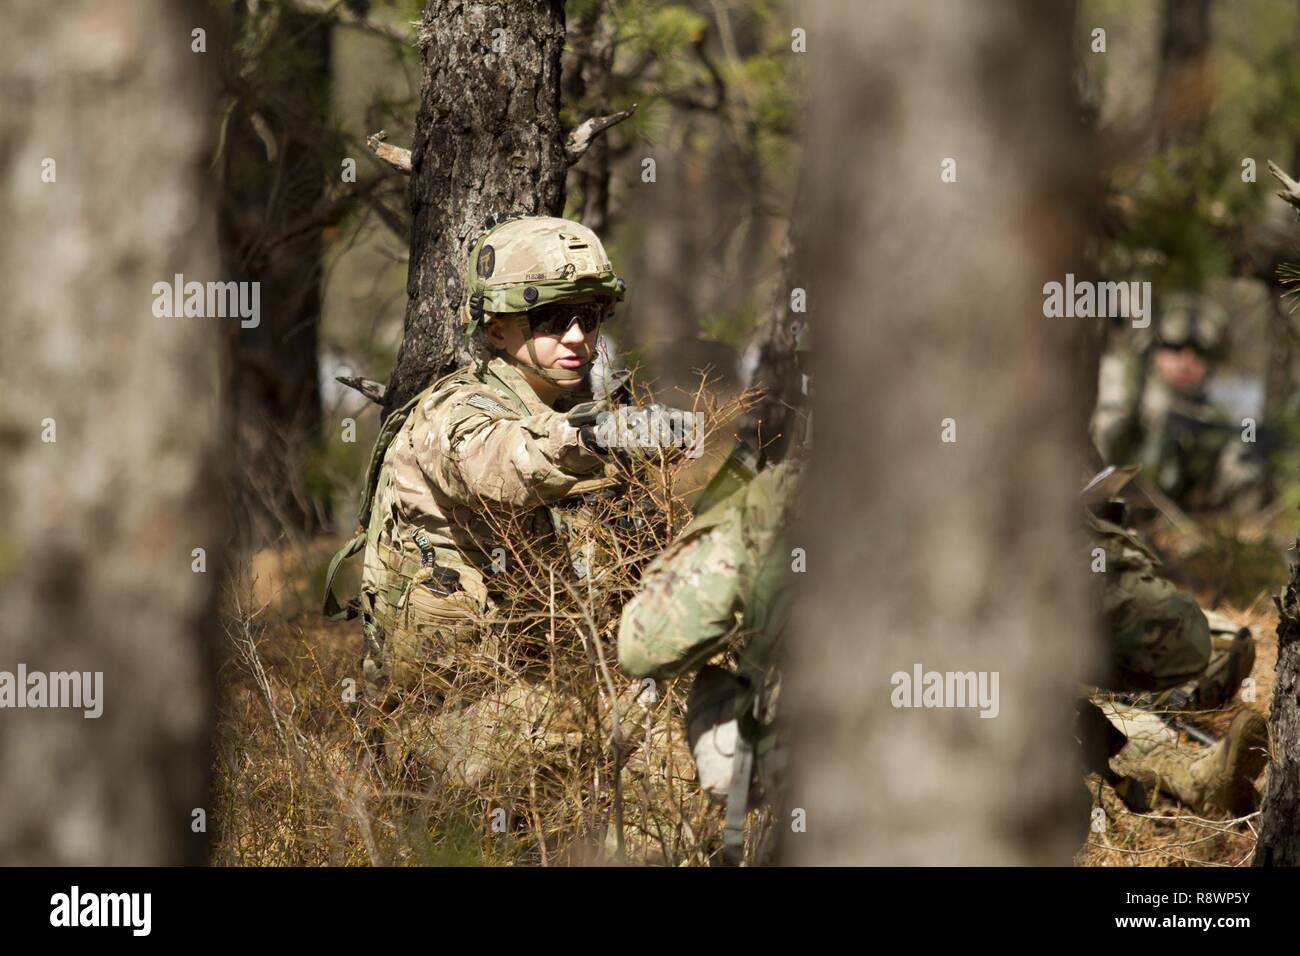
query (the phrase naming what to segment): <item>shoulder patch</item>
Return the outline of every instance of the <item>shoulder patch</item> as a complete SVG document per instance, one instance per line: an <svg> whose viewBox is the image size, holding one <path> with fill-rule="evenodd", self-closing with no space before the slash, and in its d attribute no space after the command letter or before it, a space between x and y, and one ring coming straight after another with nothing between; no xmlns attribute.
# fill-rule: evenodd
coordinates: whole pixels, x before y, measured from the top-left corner
<svg viewBox="0 0 1300 956"><path fill-rule="evenodd" d="M484 411L490 412L496 414L503 414L508 415L512 414L510 409L488 396L477 393L465 399L466 404Z"/></svg>

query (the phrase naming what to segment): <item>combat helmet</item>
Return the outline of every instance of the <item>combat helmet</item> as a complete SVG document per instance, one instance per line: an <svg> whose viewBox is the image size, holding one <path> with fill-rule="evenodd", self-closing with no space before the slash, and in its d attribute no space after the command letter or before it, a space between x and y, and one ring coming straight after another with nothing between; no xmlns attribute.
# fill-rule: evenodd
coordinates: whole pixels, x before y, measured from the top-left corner
<svg viewBox="0 0 1300 956"><path fill-rule="evenodd" d="M1191 347L1208 357L1215 360L1223 358L1227 350L1228 315L1225 309L1207 296L1175 293L1166 296L1162 304L1155 331L1157 345L1176 348Z"/></svg>
<svg viewBox="0 0 1300 956"><path fill-rule="evenodd" d="M541 367L529 329L527 312L538 307L578 295L591 295L607 300L606 317L623 297L627 283L615 273L601 241L592 230L582 224L560 218L513 213L490 217L471 247L466 261L465 288L461 319L466 328L467 341L489 312L499 316L514 316L524 327L531 364L503 354L505 359L551 381L568 382L587 376L591 362L575 369L552 370Z"/></svg>

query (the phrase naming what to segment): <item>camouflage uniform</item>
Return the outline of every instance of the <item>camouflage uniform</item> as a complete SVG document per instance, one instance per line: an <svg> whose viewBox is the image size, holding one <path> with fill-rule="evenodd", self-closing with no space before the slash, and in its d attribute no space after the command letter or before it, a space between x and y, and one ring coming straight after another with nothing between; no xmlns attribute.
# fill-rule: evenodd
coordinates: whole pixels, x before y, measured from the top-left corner
<svg viewBox="0 0 1300 956"><path fill-rule="evenodd" d="M1162 344L1189 345L1211 358L1220 355L1224 346L1226 314L1207 300L1172 295L1167 301L1158 324L1156 343L1134 352L1115 352L1102 357L1097 402L1092 424L1093 438L1105 461L1117 464L1141 464L1158 489L1187 510L1231 509L1242 514L1259 508L1265 495L1263 464L1256 445L1242 440L1242 427L1211 402L1203 386L1196 394L1180 393L1147 368L1149 348Z"/></svg>
<svg viewBox="0 0 1300 956"><path fill-rule="evenodd" d="M784 462L766 470L716 506L696 517L648 567L637 594L624 606L619 636L619 662L630 677L666 679L696 668L720 650L725 639L736 631L738 615L749 633L783 630L788 612L788 589L771 560L794 504L800 466L794 462ZM780 559L788 565L788 554Z"/></svg>
<svg viewBox="0 0 1300 956"><path fill-rule="evenodd" d="M596 235L579 224L549 217L513 215L491 219L470 250L462 317L470 333L489 317L521 323L532 364L503 353L434 383L384 423L362 506L364 532L334 559L327 584L326 613L341 617L331 586L340 560L364 546L360 608L365 638L364 677L367 698L389 711L414 687L425 694L420 706L404 707L385 735L385 747L395 761L411 753L451 780L473 786L487 768L485 753L535 753L572 744L562 702L552 700L525 662L501 660L492 573L495 559L519 560L504 532L533 549L552 543L568 552L569 570L585 574L572 549L583 531L585 497L620 483L602 448L589 441L584 420L542 402L521 371L578 385L565 393L565 405L590 397L589 368L541 369L533 341L528 311L578 297L613 305L625 290Z"/></svg>
<svg viewBox="0 0 1300 956"><path fill-rule="evenodd" d="M1207 614L1158 573L1159 560L1132 531L1089 512L1086 518L1094 546L1104 548L1103 614L1111 648L1112 678L1105 682L1108 691L1126 693L1151 708L1206 710L1225 706L1254 665L1254 647L1248 631L1236 629L1223 615ZM1107 755L1118 785L1124 777L1140 782L1148 792L1165 791L1205 815L1246 812L1254 793L1250 781L1261 770L1264 757L1259 735L1268 736L1263 718L1251 711L1238 715L1224 740L1209 748L1179 747L1176 733L1157 715L1101 695L1091 702L1122 737L1114 737Z"/></svg>
<svg viewBox="0 0 1300 956"><path fill-rule="evenodd" d="M556 518L546 506L614 483L605 473L606 458L584 446L566 416L541 402L518 370L497 357L479 370L468 369L438 383L419 396L407 420L385 453L367 531L362 587L363 618L367 635L366 680L374 687L387 678L408 684L414 666L440 682L450 682L461 665L457 645L473 636L493 605L488 584L494 549L507 547L493 527L509 519L517 529L539 540L553 534ZM415 539L422 532L424 552ZM430 552L435 568L426 568Z"/></svg>
<svg viewBox="0 0 1300 956"><path fill-rule="evenodd" d="M711 507L704 509L649 567L635 596L624 606L618 637L619 662L631 677L665 679L699 668L687 699L687 733L702 789L715 799L727 798L724 858L737 863L742 855L745 814L751 798L773 799L780 792L786 751L780 725L774 721L779 688L779 650L789 617L791 557L783 539L796 505L801 464L785 461L762 472ZM707 663L735 635L740 636L739 673Z"/></svg>
<svg viewBox="0 0 1300 956"><path fill-rule="evenodd" d="M1210 660L1211 643L1208 622L1197 604L1157 573L1159 560L1134 532L1089 512L1085 517L1095 547L1104 549L1103 613L1111 645L1114 676L1110 686L1116 691L1157 691L1175 687L1204 673Z"/></svg>

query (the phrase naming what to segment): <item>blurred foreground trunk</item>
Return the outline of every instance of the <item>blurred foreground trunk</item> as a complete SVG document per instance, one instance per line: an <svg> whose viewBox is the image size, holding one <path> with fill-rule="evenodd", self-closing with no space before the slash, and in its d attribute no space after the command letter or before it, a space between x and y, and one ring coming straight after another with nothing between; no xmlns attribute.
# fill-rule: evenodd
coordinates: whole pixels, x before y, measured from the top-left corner
<svg viewBox="0 0 1300 956"><path fill-rule="evenodd" d="M1087 830L1087 800L1071 724L1078 677L1100 654L1077 491L1083 473L1085 368L1075 359L1085 320L1044 317L1044 285L1080 268L1087 142L1070 87L1072 4L931 4L885 0L861 5L817 4L806 24L812 82L807 146L807 242L796 249L814 333L814 442L805 520L792 543L807 546L807 575L790 644L789 702L795 737L783 852L789 861L808 864L1068 864ZM929 709L919 687L908 686L917 670L982 678L986 700Z"/></svg>
<svg viewBox="0 0 1300 956"><path fill-rule="evenodd" d="M82 0L53 7L42 0L17 0L7 6L0 44L0 222L0 271L6 302L0 352L0 598L0 692L0 861L6 864L182 864L203 862L208 841L193 811L206 809L214 668L210 628L223 535L215 472L217 323L223 319L155 317L152 286L182 272L188 281L220 280L212 209L203 194L213 109L205 56L191 52L191 30L206 22L202 6L170 0ZM14 709L15 690L30 707L41 700L13 682L20 671L103 673L95 701L60 709ZM205 548L206 573L194 572L195 548Z"/></svg>

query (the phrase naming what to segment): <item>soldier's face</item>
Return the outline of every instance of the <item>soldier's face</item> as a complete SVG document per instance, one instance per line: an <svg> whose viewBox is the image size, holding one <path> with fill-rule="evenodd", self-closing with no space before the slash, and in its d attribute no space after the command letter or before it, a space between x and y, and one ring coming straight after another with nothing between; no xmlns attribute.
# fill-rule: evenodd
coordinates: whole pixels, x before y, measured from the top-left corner
<svg viewBox="0 0 1300 956"><path fill-rule="evenodd" d="M487 334L495 347L508 353L525 365L533 364L534 360L529 348L529 339L536 354L536 363L542 368L561 372L567 369L580 370L593 359L599 335L599 325L584 333L580 322L574 321L561 333L538 331L530 334L527 326L512 319L495 319L487 326ZM531 384L537 389L539 396L546 400L550 394L580 386L584 379L577 371L572 381L553 382L534 376L528 376ZM592 300L591 295L564 301L576 304ZM527 369L520 369L527 376Z"/></svg>
<svg viewBox="0 0 1300 956"><path fill-rule="evenodd" d="M1157 373L1164 382L1178 391L1190 393L1198 391L1208 375L1209 366L1204 356L1191 347L1176 348L1168 347L1161 347L1156 350L1154 357L1154 366Z"/></svg>

